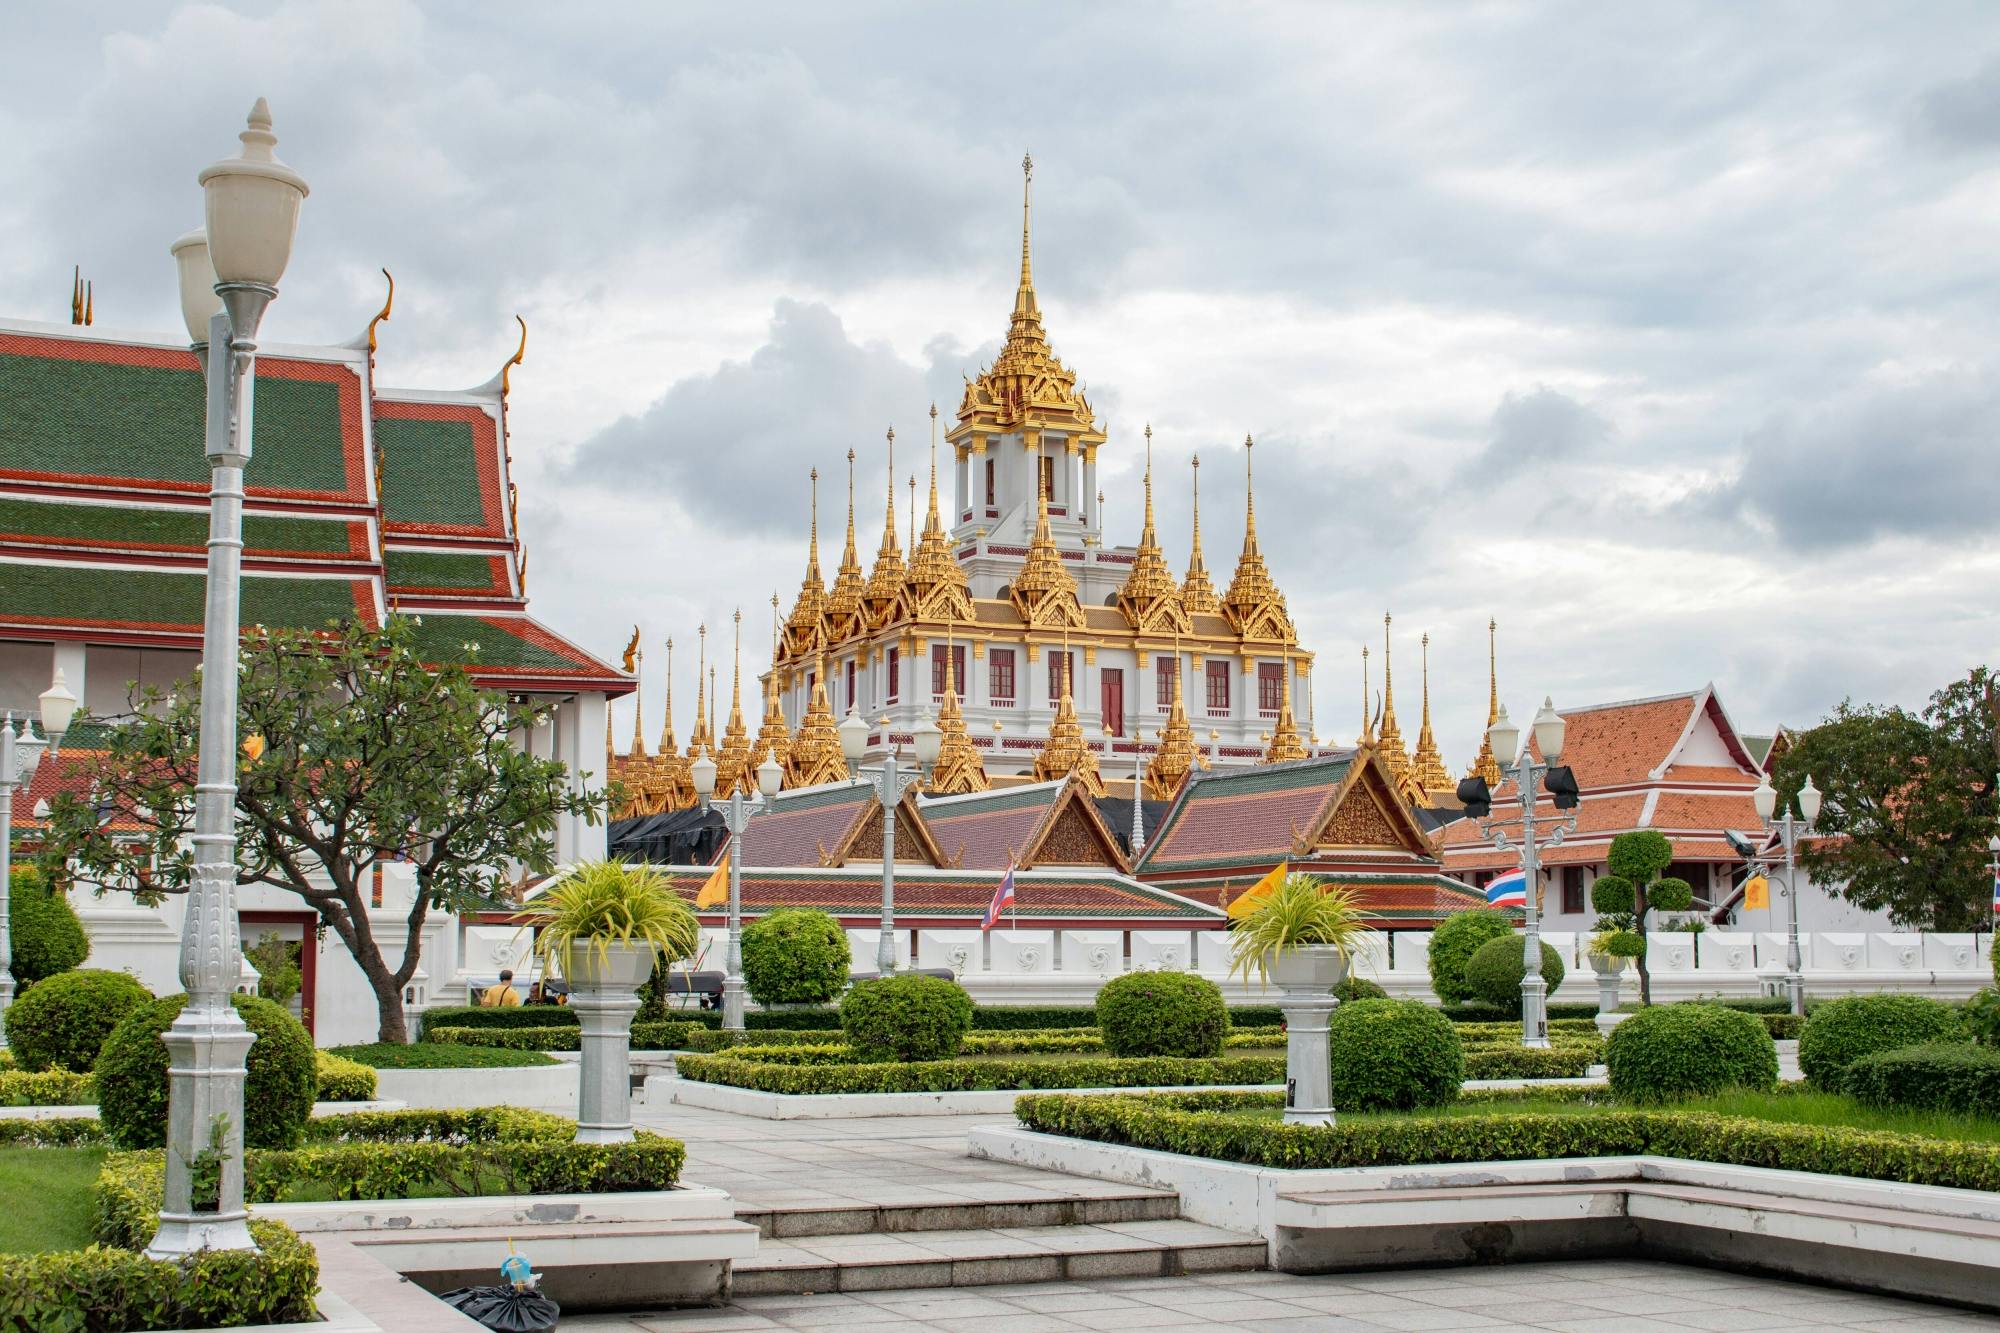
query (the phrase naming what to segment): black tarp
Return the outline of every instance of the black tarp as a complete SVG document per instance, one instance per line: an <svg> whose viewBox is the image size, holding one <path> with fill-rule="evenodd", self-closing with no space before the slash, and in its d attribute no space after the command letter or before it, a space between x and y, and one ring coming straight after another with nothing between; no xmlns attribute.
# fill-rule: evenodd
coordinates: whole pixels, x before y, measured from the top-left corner
<svg viewBox="0 0 2000 1333"><path fill-rule="evenodd" d="M722 844L724 828L720 811L691 809L614 821L608 828L609 855L660 865L695 865L711 863Z"/></svg>
<svg viewBox="0 0 2000 1333"><path fill-rule="evenodd" d="M1095 804L1117 839L1120 847L1127 855L1131 854L1130 837L1132 822L1132 803L1131 799L1106 796L1095 798ZM1143 801L1141 812L1144 835L1149 846L1171 802Z"/></svg>

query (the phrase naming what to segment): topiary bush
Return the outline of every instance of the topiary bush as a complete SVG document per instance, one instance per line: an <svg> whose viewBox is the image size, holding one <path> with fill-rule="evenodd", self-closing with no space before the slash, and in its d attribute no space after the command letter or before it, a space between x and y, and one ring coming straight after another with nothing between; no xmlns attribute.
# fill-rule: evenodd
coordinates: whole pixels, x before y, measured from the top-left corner
<svg viewBox="0 0 2000 1333"><path fill-rule="evenodd" d="M96 969L63 971L34 985L10 1005L5 1014L6 1037L21 1068L32 1071L58 1069L81 1073L90 1071L110 1034L130 1012L153 999L152 993L127 973Z"/></svg>
<svg viewBox="0 0 2000 1333"><path fill-rule="evenodd" d="M1099 990L1095 1008L1097 1024L1106 1049L1116 1057L1214 1058L1221 1056L1230 1018L1218 985L1204 978L1181 972L1134 972L1111 979Z"/></svg>
<svg viewBox="0 0 2000 1333"><path fill-rule="evenodd" d="M1611 1090L1622 1101L1645 1103L1714 1094L1734 1088L1769 1090L1777 1084L1778 1066L1775 1045L1759 1017L1709 1004L1681 1003L1643 1008L1613 1028L1604 1054Z"/></svg>
<svg viewBox="0 0 2000 1333"><path fill-rule="evenodd" d="M9 917L11 936L11 970L18 985L25 987L81 965L90 952L89 940L80 921L64 895L49 892L39 871L33 866L15 866L10 881Z"/></svg>
<svg viewBox="0 0 2000 1333"><path fill-rule="evenodd" d="M1367 999L1388 999L1388 992L1378 984L1350 973L1332 992L1337 999L1345 1004Z"/></svg>
<svg viewBox="0 0 2000 1333"><path fill-rule="evenodd" d="M1862 1103L1878 1107L1934 1110L1987 1117L2000 1116L2000 1050L1960 1041L1899 1048L1862 1056L1848 1065L1841 1076L1844 1091Z"/></svg>
<svg viewBox="0 0 2000 1333"><path fill-rule="evenodd" d="M899 973L857 983L848 992L840 1005L841 1025L847 1044L862 1060L911 1062L946 1059L956 1055L972 1020L972 1000L963 988L951 980L912 973Z"/></svg>
<svg viewBox="0 0 2000 1333"><path fill-rule="evenodd" d="M751 998L761 1005L800 1004L826 1004L838 996L848 983L851 954L848 939L836 920L826 912L799 908L779 908L745 926L741 940L744 983Z"/></svg>
<svg viewBox="0 0 2000 1333"><path fill-rule="evenodd" d="M1883 994L1844 997L1815 1007L1800 1036L1799 1059L1801 1070L1814 1085L1830 1091L1842 1091L1841 1081L1846 1068L1861 1057L1883 1051L1933 1042L1964 1039L1967 1035L1961 1015L1942 1002L1919 995Z"/></svg>
<svg viewBox="0 0 2000 1333"><path fill-rule="evenodd" d="M1451 914L1433 933L1428 946L1428 963L1433 991L1442 1004L1454 1005L1473 998L1465 983L1465 970L1475 952L1488 941L1513 934L1513 924L1508 916L1495 909L1482 908Z"/></svg>
<svg viewBox="0 0 2000 1333"><path fill-rule="evenodd" d="M259 997L231 995L236 1012L257 1037L246 1058L244 1143L249 1148L292 1148L298 1145L315 1097L317 1074L314 1044L301 1023L277 1004ZM157 999L132 1011L107 1039L97 1065L99 1111L105 1131L119 1148L131 1149L164 1147L168 1098L168 1051L160 1039L187 1004L185 994Z"/></svg>
<svg viewBox="0 0 2000 1333"><path fill-rule="evenodd" d="M1445 1105L1456 1099L1464 1076L1464 1054L1455 1026L1437 1010L1419 1001L1381 998L1344 1003L1335 1010L1329 1022L1332 1104L1338 1111L1404 1110Z"/></svg>
<svg viewBox="0 0 2000 1333"><path fill-rule="evenodd" d="M1510 934L1504 937L1488 940L1475 951L1464 970L1464 984L1471 998L1491 1004L1513 1015L1518 1015L1521 1008L1521 987L1525 970L1525 940ZM1541 973L1550 994L1561 985L1566 973L1559 954L1548 943L1541 943Z"/></svg>

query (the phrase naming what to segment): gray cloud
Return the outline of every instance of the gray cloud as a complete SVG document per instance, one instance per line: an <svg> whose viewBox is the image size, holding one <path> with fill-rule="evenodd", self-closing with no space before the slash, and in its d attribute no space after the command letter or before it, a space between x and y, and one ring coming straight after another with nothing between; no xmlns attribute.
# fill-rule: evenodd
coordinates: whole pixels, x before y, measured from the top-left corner
<svg viewBox="0 0 2000 1333"><path fill-rule="evenodd" d="M1990 148L2000 143L2000 61L1990 61L1974 74L1937 85L1922 96L1916 108L1916 125L1921 135L1945 146L1961 149Z"/></svg>
<svg viewBox="0 0 2000 1333"><path fill-rule="evenodd" d="M1483 487L1525 471L1575 459L1598 448L1613 436L1613 424L1598 412L1567 395L1546 386L1524 393L1509 391L1494 410L1488 443L1461 471L1458 479L1467 486Z"/></svg>

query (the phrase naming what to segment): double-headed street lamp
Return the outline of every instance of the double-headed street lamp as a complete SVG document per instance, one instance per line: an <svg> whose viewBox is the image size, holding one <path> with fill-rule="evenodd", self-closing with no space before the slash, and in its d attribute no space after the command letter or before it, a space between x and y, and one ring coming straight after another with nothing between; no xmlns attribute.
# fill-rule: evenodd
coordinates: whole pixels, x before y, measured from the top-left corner
<svg viewBox="0 0 2000 1333"><path fill-rule="evenodd" d="M836 728L842 752L855 778L868 782L883 813L882 858L882 902L877 954L878 972L886 977L896 969L894 939L895 811L908 788L922 780L924 772L937 762L944 736L934 717L926 716L911 732L916 768L904 769L896 745L887 743L888 752L881 765L870 771L859 766L867 751L871 728L851 706L846 717Z"/></svg>
<svg viewBox="0 0 2000 1333"><path fill-rule="evenodd" d="M761 801L754 804L745 801L740 783L733 790L721 813L729 836L728 867L727 941L723 990L723 1028L740 1032L745 1026L745 1006L741 943L741 839L751 817L769 810L782 784L783 768L769 754L755 770ZM706 751L692 764L692 782L703 809L709 809L717 778L718 765Z"/></svg>
<svg viewBox="0 0 2000 1333"><path fill-rule="evenodd" d="M183 314L197 357L205 366L207 397L205 453L212 470L193 847L195 876L184 920L178 970L187 1003L162 1039L170 1055L166 1169L160 1227L146 1252L154 1258L175 1258L206 1250L254 1250L243 1200L243 1105L245 1058L254 1038L235 1011L230 998L240 971L241 942L235 908L237 715L244 471L252 452L256 333L290 258L307 182L275 157L270 110L261 97L249 114L239 155L214 163L197 176L205 195L205 227L173 242Z"/></svg>
<svg viewBox="0 0 2000 1333"><path fill-rule="evenodd" d="M1490 749L1503 776L1513 777L1521 810L1520 857L1524 896L1524 972L1522 982L1522 1045L1533 1048L1549 1048L1546 1002L1547 985L1543 977L1538 912L1539 852L1559 844L1576 828L1577 787L1569 770L1558 765L1566 733L1566 723L1547 698L1533 722L1534 741L1544 760L1537 764L1531 750L1519 749L1520 731L1502 707L1487 734ZM1491 794L1484 780L1475 776L1460 784L1459 795L1484 836L1501 852L1516 850L1506 831L1489 819ZM1557 809L1570 812L1554 822L1538 844L1537 787L1546 787Z"/></svg>
<svg viewBox="0 0 2000 1333"><path fill-rule="evenodd" d="M14 995L15 984L12 969L10 914L12 818L15 791L30 784L48 743L35 735L30 720L15 728L11 712L0 725L0 1050L6 1049L4 1017ZM50 708L50 696L60 689L67 695L60 678L42 698L45 712ZM69 717L64 713L54 728L44 725L58 741ZM75 708L74 696L69 696L70 712Z"/></svg>
<svg viewBox="0 0 2000 1333"><path fill-rule="evenodd" d="M1813 832L1822 803L1822 794L1813 784L1809 774L1797 795L1796 805L1802 819L1794 820L1791 801L1786 802L1782 818L1774 819L1779 803L1779 795L1766 774L1752 794L1755 808L1766 829L1777 834L1783 847L1785 864L1785 893L1789 901L1786 974L1784 980L1792 1014L1804 1016L1804 989L1799 927L1799 895L1796 874L1796 845L1800 838Z"/></svg>

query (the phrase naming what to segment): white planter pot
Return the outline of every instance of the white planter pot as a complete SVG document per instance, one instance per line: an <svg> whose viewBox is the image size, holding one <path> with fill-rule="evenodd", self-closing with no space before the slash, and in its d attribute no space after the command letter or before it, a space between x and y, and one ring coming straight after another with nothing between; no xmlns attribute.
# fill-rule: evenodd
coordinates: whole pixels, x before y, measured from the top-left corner
<svg viewBox="0 0 2000 1333"><path fill-rule="evenodd" d="M1303 991L1329 992L1343 982L1348 972L1347 959L1333 945L1302 946L1282 952L1272 960L1269 970L1270 979L1289 993Z"/></svg>
<svg viewBox="0 0 2000 1333"><path fill-rule="evenodd" d="M564 978L576 989L610 990L619 988L636 990L650 980L657 954L655 947L647 943L609 942L601 947L595 943L571 943L563 959Z"/></svg>
<svg viewBox="0 0 2000 1333"><path fill-rule="evenodd" d="M594 944L571 944L564 957L564 972L572 988L570 1006L581 1026L580 1043L577 1141L588 1143L628 1142L634 1137L630 1106L630 1026L640 1006L636 992L651 976L657 951L649 944L612 943L601 949Z"/></svg>
<svg viewBox="0 0 2000 1333"><path fill-rule="evenodd" d="M1591 953L1586 956L1595 975L1599 993L1598 1005L1600 1017L1616 1012L1621 1002L1620 993L1623 975L1629 960L1623 957Z"/></svg>

